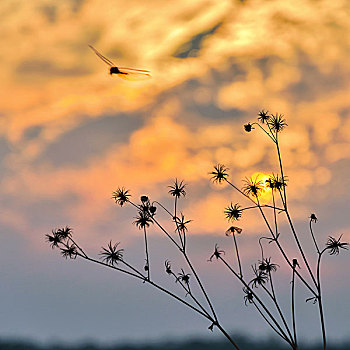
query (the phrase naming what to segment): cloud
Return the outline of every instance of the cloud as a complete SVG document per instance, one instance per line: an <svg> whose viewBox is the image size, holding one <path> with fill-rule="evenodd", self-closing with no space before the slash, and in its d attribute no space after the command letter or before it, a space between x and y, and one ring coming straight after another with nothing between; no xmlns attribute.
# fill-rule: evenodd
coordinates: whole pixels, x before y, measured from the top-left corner
<svg viewBox="0 0 350 350"><path fill-rule="evenodd" d="M77 2L42 1L34 3L20 1L14 5L2 4L0 10L7 18L1 24L3 34L0 40L4 51L0 54L6 69L0 73L2 82L0 109L2 117L1 133L9 148L5 153L3 163L10 176L5 175L1 188L4 196L19 197L26 192L24 201L29 208L33 201L57 199L73 195L61 216L86 226L111 218L108 199L116 185L127 186L135 193L153 193L155 197L162 197L164 188L176 177L190 181L194 198L204 197L196 208L192 202L187 208L196 219L205 212L204 219L193 221L195 230L209 233L223 227L218 215L212 218L209 213L211 206L220 207L227 192L213 193L208 181L208 173L213 165L220 162L229 167L232 180L241 186L241 179L258 171L279 171L273 147L256 127L250 135L244 133L242 124L255 120L257 112L262 108L284 114L289 126L281 135L281 146L289 182L290 199L296 203L307 201L315 185L323 192L331 181L336 181L332 164L349 159L349 92L350 63L347 58L350 43L345 34L350 28L347 18L349 7L346 1L322 2L318 6L312 1L296 1L291 4L279 1L255 2L205 1L166 3L156 1L138 2L104 2L103 6L96 0ZM118 65L151 69L152 79L143 82L126 82L108 75L108 67L91 52L87 44L92 44ZM174 57L174 53L182 51L181 58ZM13 204L14 214L18 208Z"/></svg>

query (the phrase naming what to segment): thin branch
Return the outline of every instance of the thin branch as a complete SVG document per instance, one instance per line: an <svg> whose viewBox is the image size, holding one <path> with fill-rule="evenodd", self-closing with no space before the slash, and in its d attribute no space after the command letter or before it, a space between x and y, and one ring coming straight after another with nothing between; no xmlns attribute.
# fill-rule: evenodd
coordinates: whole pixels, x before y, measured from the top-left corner
<svg viewBox="0 0 350 350"><path fill-rule="evenodd" d="M275 305L281 319L290 338L292 340L293 338L288 325L286 321L282 311L275 296L273 285L271 278L271 273L270 276L270 282L273 293L273 295L262 283L261 286L268 295L272 300Z"/></svg>
<svg viewBox="0 0 350 350"><path fill-rule="evenodd" d="M149 259L148 244L146 228L144 225L144 236L145 246L146 260L147 272L148 280L150 280L150 268Z"/></svg>
<svg viewBox="0 0 350 350"><path fill-rule="evenodd" d="M251 197L247 195L235 185L225 178L225 181L232 187L245 197L249 200L254 203L255 207L257 204Z"/></svg>
<svg viewBox="0 0 350 350"><path fill-rule="evenodd" d="M166 235L178 249L182 252L182 248L181 247L170 235L160 224L155 218L152 218L152 219L154 222Z"/></svg>
<svg viewBox="0 0 350 350"><path fill-rule="evenodd" d="M175 274L176 273L171 272L171 273L174 277L175 278L175 282L179 282L179 283L186 292L186 295L189 295L192 299L202 311L206 314L208 318L211 318L210 314L206 311L204 307L201 305L197 299L193 294L190 288L189 289L189 285L187 289L186 287L182 282L180 278L179 280Z"/></svg>
<svg viewBox="0 0 350 350"><path fill-rule="evenodd" d="M68 239L80 250L83 255L83 256L87 257L87 255L81 247L75 242L71 236L68 236Z"/></svg>
<svg viewBox="0 0 350 350"><path fill-rule="evenodd" d="M190 308L203 316L211 321L213 320L210 318L203 312L187 302L154 282L150 280L145 277L143 278L138 275L135 274L123 269L105 263L95 259L88 256L84 256L78 253L79 256L84 259L101 265L118 271L122 272L135 278L141 280L145 283L148 283L172 297Z"/></svg>
<svg viewBox="0 0 350 350"><path fill-rule="evenodd" d="M292 270L293 268L293 266L289 259L284 251L283 247L280 244L278 239L274 237L274 234L271 228L261 207L259 207L260 212L270 233L272 236L284 258ZM304 284L311 292L314 296L317 296L317 294L312 288L309 284L309 283L305 281L305 280L301 275L300 273L296 271L296 273L299 278Z"/></svg>
<svg viewBox="0 0 350 350"><path fill-rule="evenodd" d="M152 205L155 203L157 204L164 210L172 217L173 217L172 213L164 206L159 202L158 201L154 201L153 200Z"/></svg>
<svg viewBox="0 0 350 350"><path fill-rule="evenodd" d="M232 234L235 248L236 252L237 259L240 273L240 275L243 279L243 276L241 264L239 254L238 246L236 240L235 233L233 232Z"/></svg>
<svg viewBox="0 0 350 350"><path fill-rule="evenodd" d="M213 306L206 291L195 270L187 255L185 251L182 251L183 254L187 263L195 277L198 284L210 308L214 318L217 323L218 321L218 320Z"/></svg>
<svg viewBox="0 0 350 350"><path fill-rule="evenodd" d="M275 143L276 143L276 140L272 133L272 131L270 135L259 123L255 122L251 124L252 126L255 125L259 126L264 133ZM271 129L270 130L271 132Z"/></svg>
<svg viewBox="0 0 350 350"><path fill-rule="evenodd" d="M328 248L324 248L319 254L318 258L317 267L317 272L318 298L318 302L320 317L321 328L323 341L323 349L326 350L326 345L327 347L326 340L326 330L324 316L322 299L320 275L320 271L321 259L323 254L326 250Z"/></svg>
<svg viewBox="0 0 350 350"><path fill-rule="evenodd" d="M275 318L267 308L256 293L250 287L239 275L236 271L234 271L228 263L220 256L217 258L220 259L229 270L233 273L235 277L239 279L242 284L252 293L254 297L258 302L275 325L276 327L285 338L288 343L292 346L292 342L291 341L280 326L278 322Z"/></svg>
<svg viewBox="0 0 350 350"><path fill-rule="evenodd" d="M317 289L317 283L314 275L310 267L307 259L305 255L300 242L297 236L297 234L294 228L291 218L287 209L287 207L285 207L286 209L285 213L286 213L287 218L291 229L296 242L299 250L306 266L309 273Z"/></svg>
<svg viewBox="0 0 350 350"><path fill-rule="evenodd" d="M204 287L201 281L186 253L169 234L154 218L154 221L161 230L166 234L168 238L170 238L173 243L178 247L180 251L183 255L196 280L206 300L216 322L218 322L218 321L214 308Z"/></svg>
<svg viewBox="0 0 350 350"><path fill-rule="evenodd" d="M278 235L278 225L276 213L275 203L275 199L273 191L273 190L272 188L272 193L273 205L274 209L273 212L274 216L275 232L276 238Z"/></svg>
<svg viewBox="0 0 350 350"><path fill-rule="evenodd" d="M179 227L177 220L177 196L175 196L174 203L174 213L173 217L176 225L176 229L178 232L181 245L183 248L184 250L184 244Z"/></svg>
<svg viewBox="0 0 350 350"><path fill-rule="evenodd" d="M295 312L295 270L296 266L293 270L292 277L291 303L292 319L293 332L294 342L297 345L296 325Z"/></svg>
<svg viewBox="0 0 350 350"><path fill-rule="evenodd" d="M271 208L275 210L279 210L277 211L282 212L286 210L281 208L275 207L275 203L273 206L265 204L266 205L260 205L260 208L261 207ZM241 209L242 211L250 209L258 208L259 207L259 205L255 205L255 206L246 207Z"/></svg>
<svg viewBox="0 0 350 350"><path fill-rule="evenodd" d="M290 340L286 338L272 325L272 324L268 319L263 313L258 306L253 300L252 302L254 306L255 306L257 310L266 322L273 330L278 335L283 339L288 342Z"/></svg>

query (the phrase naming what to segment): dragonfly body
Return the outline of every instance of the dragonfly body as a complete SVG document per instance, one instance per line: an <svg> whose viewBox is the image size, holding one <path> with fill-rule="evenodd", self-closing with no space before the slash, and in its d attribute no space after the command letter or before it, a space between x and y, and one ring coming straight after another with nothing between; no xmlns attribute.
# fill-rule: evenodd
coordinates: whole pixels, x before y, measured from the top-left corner
<svg viewBox="0 0 350 350"><path fill-rule="evenodd" d="M117 74L123 74L119 69L118 67L110 67L110 75Z"/></svg>
<svg viewBox="0 0 350 350"><path fill-rule="evenodd" d="M122 67L118 67L111 61L100 53L93 47L90 44L89 46L101 60L110 66L109 73L111 75L115 74L119 76L121 78L127 80L142 80L147 79L151 77L150 72L147 70L136 69L132 68Z"/></svg>

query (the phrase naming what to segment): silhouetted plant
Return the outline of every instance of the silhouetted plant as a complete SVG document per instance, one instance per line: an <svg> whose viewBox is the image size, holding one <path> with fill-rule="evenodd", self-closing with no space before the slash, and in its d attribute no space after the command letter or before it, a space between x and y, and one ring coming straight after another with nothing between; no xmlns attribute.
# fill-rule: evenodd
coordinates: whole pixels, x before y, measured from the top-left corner
<svg viewBox="0 0 350 350"><path fill-rule="evenodd" d="M295 284L298 279L312 295L305 300L318 305L322 333L323 349L326 350L326 333L320 276L321 258L326 251L331 255L338 255L342 249L347 251L349 244L341 241L342 235L337 239L330 236L323 249L320 249L314 235L313 226L318 220L315 214L310 215L309 228L312 240L317 253L316 272L311 269L309 261L300 242L287 206L287 177L284 173L279 143L279 134L288 126L282 114L271 114L263 110L258 113L258 122L244 124L244 131L251 132L257 128L264 132L276 146L280 174L271 174L266 181L258 177L243 179L244 185L240 188L229 180L228 168L222 164L215 165L213 171L209 173L213 182L219 184L227 183L252 205L245 207L231 202L224 210L224 214L229 223L239 221L246 210L257 209L266 226L268 236L259 237L258 241L261 251L261 259L252 266L253 275L250 279L243 276L243 269L240 258L238 240L235 236L242 234L242 228L231 226L225 232L226 236L232 236L238 269L229 264L225 259L225 252L215 244L214 251L207 261L211 262L215 260L221 262L241 284L244 293L243 300L246 306L253 305L267 325L293 349L298 349L295 312ZM184 213L178 214L178 201L186 195L186 184L176 179L168 192L174 199L174 206L171 211L158 201L150 201L149 197L144 195L140 197L140 203L132 202L130 192L122 187L113 192L112 197L117 205L123 206L127 203L136 209L137 215L133 223L144 233L145 263L143 270L126 261L123 249L119 248L119 242L114 244L110 241L106 248L102 247L99 260L91 257L73 240L72 229L68 227L54 230L45 236L52 249L59 248L63 257L73 259L82 258L126 274L151 285L188 307L205 318L210 322L208 329L212 331L216 326L231 343L236 350L240 349L234 339L228 334L219 321L211 300L200 278L187 253L186 244L186 236L188 232L188 225L192 220L185 219ZM152 226L160 230L180 252L187 267L182 267L176 271L168 259L164 261L165 271L185 293L183 298L151 279L151 269L148 245L148 231ZM273 244L291 270L290 314L280 307L274 284L274 276L280 265L271 262L271 258L264 255L264 243ZM281 216L285 217L296 245L298 258L288 256L280 239L279 221ZM175 229L175 235L164 227L156 215L159 210L163 210L168 216ZM261 196L267 187L271 191L272 205L262 204ZM272 219L265 214L267 210L272 211ZM301 261L306 270L300 268L298 257ZM191 289L194 284L197 289Z"/></svg>
<svg viewBox="0 0 350 350"><path fill-rule="evenodd" d="M117 263L123 260L123 253L124 249L117 249L117 248L120 243L120 242L117 243L113 245L112 244L111 240L107 248L102 247L102 252L101 250L100 254L102 258L102 261L113 266L119 264Z"/></svg>

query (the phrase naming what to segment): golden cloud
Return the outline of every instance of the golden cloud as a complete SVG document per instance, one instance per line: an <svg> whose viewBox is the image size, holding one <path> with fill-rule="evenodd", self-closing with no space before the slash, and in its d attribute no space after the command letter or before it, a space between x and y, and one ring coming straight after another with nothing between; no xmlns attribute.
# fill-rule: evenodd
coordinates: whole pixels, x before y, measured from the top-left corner
<svg viewBox="0 0 350 350"><path fill-rule="evenodd" d="M255 120L257 111L262 108L285 114L289 126L281 135L281 145L289 180L288 187L291 201L309 200L308 195L312 186L326 186L332 179L331 163L350 158L350 101L350 63L348 56L350 45L349 3L344 0L330 1L267 1L241 2L206 0L171 2L107 1L87 0L75 5L69 2L44 0L33 2L22 1L0 4L0 12L5 19L0 23L3 68L0 73L2 84L0 91L1 133L13 147L2 163L11 175L5 175L1 187L4 196L20 197L24 191L28 202L49 198L62 198L67 194L73 194L79 199L65 210L67 216L87 225L103 217L108 210L110 193L118 185L129 186L134 193L154 191L155 196L161 196L159 187L177 177L190 182L196 197L208 180L212 164L223 163L229 167L233 179L237 181L258 171L278 171L272 145L256 128L249 136L243 132L242 124ZM141 126L131 132L121 145L116 131L116 141L96 157L86 149L87 159L85 164L65 165L49 164L43 156L48 148L93 119L98 120L106 115L139 120ZM198 206L188 208L195 218L204 213L204 220L194 220L195 232L212 232L223 227L220 221L224 193L203 193L204 198ZM108 75L108 67L94 55L87 45L91 44L118 65L151 69L152 79L141 82L127 82ZM34 138L25 137L35 127L41 128ZM203 117L203 111L211 115Z"/></svg>

